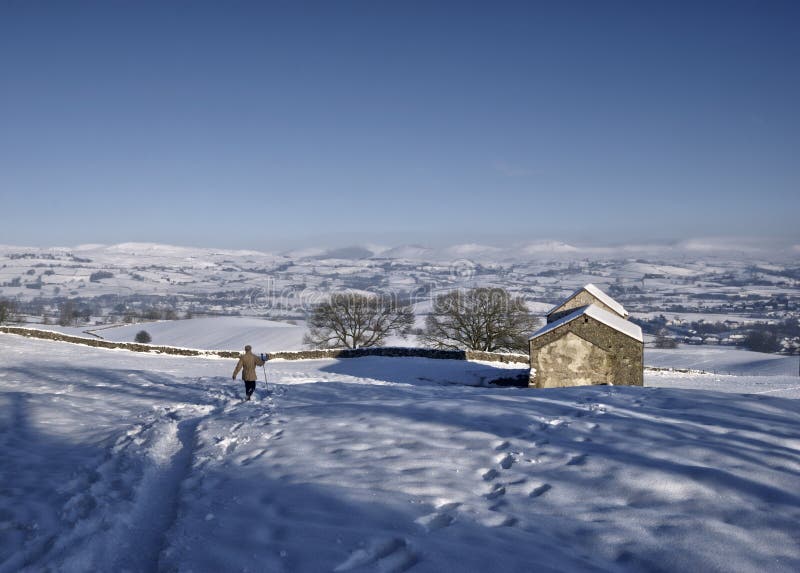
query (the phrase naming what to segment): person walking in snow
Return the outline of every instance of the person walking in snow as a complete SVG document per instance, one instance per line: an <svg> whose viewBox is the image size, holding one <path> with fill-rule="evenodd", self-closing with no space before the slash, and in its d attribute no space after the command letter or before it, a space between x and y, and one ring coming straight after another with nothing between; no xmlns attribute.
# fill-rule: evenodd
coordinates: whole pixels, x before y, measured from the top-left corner
<svg viewBox="0 0 800 573"><path fill-rule="evenodd" d="M255 389L257 377L256 372L256 367L264 364L263 360L251 352L251 346L246 344L244 355L240 356L232 377L235 380L240 370L242 370L242 377L245 384L246 400L251 400L251 396Z"/></svg>

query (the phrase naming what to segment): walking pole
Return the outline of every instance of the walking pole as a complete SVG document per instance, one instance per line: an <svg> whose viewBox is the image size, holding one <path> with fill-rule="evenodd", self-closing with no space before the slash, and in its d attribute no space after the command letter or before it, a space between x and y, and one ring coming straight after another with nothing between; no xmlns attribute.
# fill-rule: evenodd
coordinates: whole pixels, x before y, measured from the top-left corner
<svg viewBox="0 0 800 573"><path fill-rule="evenodd" d="M268 359L268 355L263 353L261 355L262 363L262 367L264 375L265 385L265 389L269 395L269 391L267 375L265 364Z"/></svg>

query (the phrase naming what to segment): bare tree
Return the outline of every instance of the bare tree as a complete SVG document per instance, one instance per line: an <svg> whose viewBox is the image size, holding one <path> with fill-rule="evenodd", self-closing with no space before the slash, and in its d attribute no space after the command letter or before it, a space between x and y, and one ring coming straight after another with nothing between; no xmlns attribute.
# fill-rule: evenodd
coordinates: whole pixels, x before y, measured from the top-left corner
<svg viewBox="0 0 800 573"><path fill-rule="evenodd" d="M75 324L78 316L78 311L73 302L74 301L68 299L61 304L59 313L58 324L62 326L69 326Z"/></svg>
<svg viewBox="0 0 800 573"><path fill-rule="evenodd" d="M501 351L513 351L528 352L528 338L536 328L538 320L530 311L521 297L514 297L503 288L477 288L464 291L458 290L439 295L435 299L431 314L427 317L425 329L420 337L423 342L436 348L481 350L490 352Z"/></svg>
<svg viewBox="0 0 800 573"><path fill-rule="evenodd" d="M154 307L149 309L144 312L143 317L146 320L154 321L157 320L161 320L162 314L160 310Z"/></svg>
<svg viewBox="0 0 800 573"><path fill-rule="evenodd" d="M678 344L677 340L676 340L670 336L668 331L663 327L656 336L654 343L654 347L660 349L673 349L677 348Z"/></svg>
<svg viewBox="0 0 800 573"><path fill-rule="evenodd" d="M13 317L15 308L13 302L5 299L1 299L0 302L0 324L11 321Z"/></svg>
<svg viewBox="0 0 800 573"><path fill-rule="evenodd" d="M389 334L394 333L404 335L409 332L414 322L414 315L411 306L398 304L393 298L352 293L338 293L332 295L328 301L318 305L314 308L307 322L309 331L304 338L304 343L309 346L325 348L354 348L376 346L381 346Z"/></svg>

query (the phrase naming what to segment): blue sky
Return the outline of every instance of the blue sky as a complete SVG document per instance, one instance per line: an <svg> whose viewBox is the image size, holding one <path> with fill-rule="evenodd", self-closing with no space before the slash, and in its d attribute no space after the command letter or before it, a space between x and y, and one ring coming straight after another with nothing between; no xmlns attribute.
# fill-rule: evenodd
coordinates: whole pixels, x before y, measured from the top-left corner
<svg viewBox="0 0 800 573"><path fill-rule="evenodd" d="M261 249L328 243L504 242L548 238L587 243L638 242L713 235L779 236L797 241L800 206L800 33L800 3L771 1L541 2L326 1L322 2L31 2L0 0L0 243L42 245L135 241Z"/></svg>

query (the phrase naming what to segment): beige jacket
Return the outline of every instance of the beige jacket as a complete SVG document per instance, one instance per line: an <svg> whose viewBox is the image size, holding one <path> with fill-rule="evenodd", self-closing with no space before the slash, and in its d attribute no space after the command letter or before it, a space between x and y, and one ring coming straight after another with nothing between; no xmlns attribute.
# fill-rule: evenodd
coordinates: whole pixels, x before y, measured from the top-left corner
<svg viewBox="0 0 800 573"><path fill-rule="evenodd" d="M243 369L243 380L248 381L257 381L256 371L256 367L264 364L260 357L256 356L251 352L245 352L245 354L240 357L233 374L234 380L241 369Z"/></svg>

